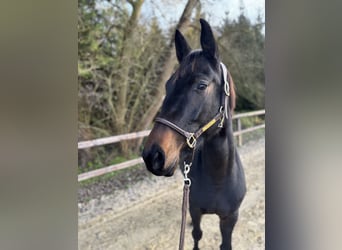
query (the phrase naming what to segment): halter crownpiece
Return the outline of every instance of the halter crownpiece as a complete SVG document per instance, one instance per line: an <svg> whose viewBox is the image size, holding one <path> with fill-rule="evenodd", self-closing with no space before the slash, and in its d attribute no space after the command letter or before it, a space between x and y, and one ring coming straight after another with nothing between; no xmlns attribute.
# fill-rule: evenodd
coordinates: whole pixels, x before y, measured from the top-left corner
<svg viewBox="0 0 342 250"><path fill-rule="evenodd" d="M228 71L225 65L221 62L220 61L220 65L222 69L222 71L224 82L224 90L226 95L229 96L230 96L230 91L229 82L227 78L228 74Z"/></svg>
<svg viewBox="0 0 342 250"><path fill-rule="evenodd" d="M222 101L224 104L224 116L227 120L228 118L228 98L230 95L230 87L228 78L227 78L229 73L225 65L221 62L220 61L220 66L221 66L224 84L223 89L225 94L224 101ZM224 118L223 118L220 124L220 127L223 127L223 124Z"/></svg>

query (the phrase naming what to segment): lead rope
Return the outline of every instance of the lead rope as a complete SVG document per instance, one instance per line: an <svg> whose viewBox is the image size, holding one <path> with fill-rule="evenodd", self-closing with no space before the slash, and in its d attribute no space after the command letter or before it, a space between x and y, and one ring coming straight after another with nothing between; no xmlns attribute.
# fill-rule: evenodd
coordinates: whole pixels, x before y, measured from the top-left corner
<svg viewBox="0 0 342 250"><path fill-rule="evenodd" d="M190 171L190 168L192 164L192 162L191 161L188 165L185 161L184 164L184 184L183 191L182 210L182 217L181 228L179 246L179 250L183 250L184 248L184 238L185 232L186 218L189 200L189 192L191 184L191 182L190 177L189 179L187 175Z"/></svg>

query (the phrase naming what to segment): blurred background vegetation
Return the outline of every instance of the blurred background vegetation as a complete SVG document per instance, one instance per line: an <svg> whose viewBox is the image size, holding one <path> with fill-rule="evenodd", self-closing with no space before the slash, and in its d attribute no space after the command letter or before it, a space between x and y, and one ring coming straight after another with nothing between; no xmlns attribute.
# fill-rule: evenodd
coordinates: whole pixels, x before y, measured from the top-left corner
<svg viewBox="0 0 342 250"><path fill-rule="evenodd" d="M79 0L78 6L78 140L80 141L149 129L160 106L164 95L164 84L176 66L176 60L173 39L175 29L178 28L184 34L192 48L199 48L200 16L210 21L203 5L203 0L172 1L183 8L181 14L175 23L161 24L160 18L152 14L148 16L141 14L143 6L147 4L152 8L170 4L168 0L156 2L152 0ZM229 11L218 26L212 25L219 47L222 60L227 66L235 82L237 93L236 113L264 108L264 93L265 89L264 66L264 24L260 14L256 21L252 22L246 15L241 0L240 15L235 19L229 18ZM120 144L110 145L89 150L79 150L79 172L85 171L131 158L139 154L141 141L127 141Z"/></svg>

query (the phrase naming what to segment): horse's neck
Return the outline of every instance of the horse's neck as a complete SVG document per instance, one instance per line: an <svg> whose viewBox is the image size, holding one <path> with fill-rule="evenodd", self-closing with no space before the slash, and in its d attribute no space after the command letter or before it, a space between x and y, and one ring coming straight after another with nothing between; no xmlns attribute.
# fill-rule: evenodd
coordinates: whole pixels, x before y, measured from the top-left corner
<svg viewBox="0 0 342 250"><path fill-rule="evenodd" d="M203 164L205 164L205 168L208 172L212 173L216 176L220 176L223 177L230 174L232 168L234 164L235 147L233 141L233 134L230 128L223 128L226 130L220 132L209 138L205 139L202 145L202 152L201 159Z"/></svg>

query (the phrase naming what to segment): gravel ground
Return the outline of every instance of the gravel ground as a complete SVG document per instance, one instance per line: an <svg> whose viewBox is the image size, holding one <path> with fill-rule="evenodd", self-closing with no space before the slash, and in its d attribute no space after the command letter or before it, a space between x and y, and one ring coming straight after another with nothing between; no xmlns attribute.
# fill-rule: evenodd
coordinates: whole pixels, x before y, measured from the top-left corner
<svg viewBox="0 0 342 250"><path fill-rule="evenodd" d="M99 185L95 184L81 187L79 191L79 249L178 249L178 243L181 217L182 175L178 170L172 178L157 177L149 173L142 166L133 170L133 174L124 172L114 180L106 180ZM265 142L263 138L255 141L251 141L238 149L245 169L247 184L247 193L240 210L240 217L233 233L233 249L264 249L265 209L264 173L265 161ZM204 215L202 222L203 237L200 243L200 249L219 249L221 238L219 228L219 221L217 215ZM192 249L191 226L187 226L186 230L185 249Z"/></svg>

